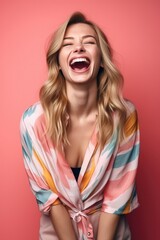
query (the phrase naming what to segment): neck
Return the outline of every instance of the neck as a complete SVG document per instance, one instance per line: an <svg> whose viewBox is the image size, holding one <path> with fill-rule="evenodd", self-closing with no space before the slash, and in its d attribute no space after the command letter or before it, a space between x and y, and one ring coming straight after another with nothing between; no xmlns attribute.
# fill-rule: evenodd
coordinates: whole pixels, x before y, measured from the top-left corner
<svg viewBox="0 0 160 240"><path fill-rule="evenodd" d="M67 84L66 88L67 92L67 95L69 103L69 114L71 118L84 119L88 117L92 114L97 114L97 85L96 81L94 82L92 82L91 86L87 86L84 84L80 85L74 84L76 85Z"/></svg>

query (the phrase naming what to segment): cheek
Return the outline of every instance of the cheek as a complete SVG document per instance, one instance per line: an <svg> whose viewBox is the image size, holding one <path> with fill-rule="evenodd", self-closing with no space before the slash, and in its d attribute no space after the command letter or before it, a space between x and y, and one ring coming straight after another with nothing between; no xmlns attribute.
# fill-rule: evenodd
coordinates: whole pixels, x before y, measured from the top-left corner
<svg viewBox="0 0 160 240"><path fill-rule="evenodd" d="M62 67L62 65L64 65L66 58L66 54L64 50L62 50L59 52L58 61L60 66Z"/></svg>
<svg viewBox="0 0 160 240"><path fill-rule="evenodd" d="M95 62L95 63L98 67L98 64L100 67L101 63L101 58L102 60L101 55L99 52L96 52L94 56Z"/></svg>
<svg viewBox="0 0 160 240"><path fill-rule="evenodd" d="M58 59L59 65L59 69L60 69L63 76L66 77L68 70L67 60L64 53L62 53L64 52L60 53Z"/></svg>
<svg viewBox="0 0 160 240"><path fill-rule="evenodd" d="M92 53L93 58L97 61L99 61L101 58L101 53L99 49L97 48L95 49L94 50Z"/></svg>

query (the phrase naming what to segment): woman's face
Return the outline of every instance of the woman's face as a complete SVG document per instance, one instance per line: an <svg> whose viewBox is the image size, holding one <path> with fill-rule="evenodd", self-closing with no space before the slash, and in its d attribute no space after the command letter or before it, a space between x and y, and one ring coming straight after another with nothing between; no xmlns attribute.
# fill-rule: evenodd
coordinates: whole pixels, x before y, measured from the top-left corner
<svg viewBox="0 0 160 240"><path fill-rule="evenodd" d="M68 27L63 40L62 46L59 52L59 62L60 68L66 81L66 82L75 83L82 83L96 80L97 76L101 63L101 55L96 33L92 27L87 24L82 23L78 23L72 25Z"/></svg>

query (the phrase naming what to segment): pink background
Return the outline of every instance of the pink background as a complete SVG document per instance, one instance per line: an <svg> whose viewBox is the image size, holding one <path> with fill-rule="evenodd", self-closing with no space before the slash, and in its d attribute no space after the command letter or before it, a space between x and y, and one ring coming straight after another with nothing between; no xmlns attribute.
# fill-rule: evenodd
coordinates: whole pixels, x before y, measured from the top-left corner
<svg viewBox="0 0 160 240"><path fill-rule="evenodd" d="M141 152L137 182L139 194L139 198L141 206L129 216L130 225L133 233L133 240L156 240L160 239L159 229L160 225L160 192L159 188L160 182L160 160L159 156L160 132L159 122L160 116L160 93L159 95L160 86L160 1L152 0L136 0L132 1L124 0L83 0L79 1L73 0L0 0L0 29L1 33L0 42L0 72L1 76L0 111L1 115L0 122L1 132L0 143L0 227L0 238L4 240L38 240L39 212L33 196L30 190L23 165L19 135L19 122L22 112L33 103L38 100L38 92L40 87L47 76L47 71L45 61L45 53L47 40L50 35L73 11L80 10L85 13L100 26L101 26L108 36L115 51L115 58L125 78L125 86L124 90L125 96L133 101L138 109L141 132Z"/></svg>

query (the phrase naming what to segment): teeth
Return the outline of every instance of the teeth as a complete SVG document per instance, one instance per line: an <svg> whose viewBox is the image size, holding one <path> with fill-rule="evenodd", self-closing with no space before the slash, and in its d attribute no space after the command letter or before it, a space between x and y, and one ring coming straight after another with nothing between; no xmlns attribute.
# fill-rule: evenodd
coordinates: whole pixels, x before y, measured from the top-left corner
<svg viewBox="0 0 160 240"><path fill-rule="evenodd" d="M85 58L76 58L71 61L71 65L72 65L76 62L85 62L83 61L88 62L90 62Z"/></svg>

